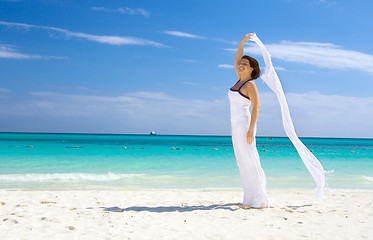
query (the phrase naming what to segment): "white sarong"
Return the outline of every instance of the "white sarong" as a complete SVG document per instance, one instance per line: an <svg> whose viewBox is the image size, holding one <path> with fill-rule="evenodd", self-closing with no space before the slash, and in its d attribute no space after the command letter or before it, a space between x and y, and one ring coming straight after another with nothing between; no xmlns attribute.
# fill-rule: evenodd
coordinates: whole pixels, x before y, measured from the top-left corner
<svg viewBox="0 0 373 240"><path fill-rule="evenodd" d="M268 86L276 95L280 105L283 123L284 128L287 135L295 147L304 163L307 168L311 174L315 181L317 186L317 195L320 199L322 197L325 184L325 172L321 164L318 160L299 139L296 133L291 119L289 110L288 106L282 86L278 76L272 64L271 57L269 53L264 45L254 32L249 39L258 44L262 53L264 60L266 66L264 72L261 77Z"/></svg>

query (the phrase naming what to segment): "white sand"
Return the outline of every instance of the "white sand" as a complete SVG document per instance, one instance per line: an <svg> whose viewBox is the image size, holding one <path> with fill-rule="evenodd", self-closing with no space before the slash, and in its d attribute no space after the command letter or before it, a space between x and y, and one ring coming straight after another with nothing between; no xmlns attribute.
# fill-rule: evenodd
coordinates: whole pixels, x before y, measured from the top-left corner
<svg viewBox="0 0 373 240"><path fill-rule="evenodd" d="M327 198L321 202L317 200L312 192L278 191L268 191L272 204L272 208L257 210L252 209L246 210L238 207L237 203L241 201L242 191L157 190L119 191L38 191L0 190L0 239L108 239L265 239L373 239L373 193L352 193L334 192L326 193Z"/></svg>

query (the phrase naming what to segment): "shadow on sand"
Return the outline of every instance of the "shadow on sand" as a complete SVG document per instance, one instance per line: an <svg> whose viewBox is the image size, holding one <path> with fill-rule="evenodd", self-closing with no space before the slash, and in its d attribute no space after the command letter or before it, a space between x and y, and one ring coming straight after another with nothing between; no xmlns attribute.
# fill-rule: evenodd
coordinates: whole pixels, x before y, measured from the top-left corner
<svg viewBox="0 0 373 240"><path fill-rule="evenodd" d="M102 207L104 212L105 211L117 212L132 211L141 212L145 211L152 212L188 212L199 210L211 210L222 209L231 211L235 211L239 209L238 208L233 208L230 206L237 206L239 205L236 203L230 203L228 204L218 204L207 206L202 205L194 206L166 206L153 207L137 206L125 208L113 207L107 207L109 208Z"/></svg>
<svg viewBox="0 0 373 240"><path fill-rule="evenodd" d="M304 205L289 206L285 206L288 208L294 209L306 207L310 207L313 205L311 204L306 204Z"/></svg>

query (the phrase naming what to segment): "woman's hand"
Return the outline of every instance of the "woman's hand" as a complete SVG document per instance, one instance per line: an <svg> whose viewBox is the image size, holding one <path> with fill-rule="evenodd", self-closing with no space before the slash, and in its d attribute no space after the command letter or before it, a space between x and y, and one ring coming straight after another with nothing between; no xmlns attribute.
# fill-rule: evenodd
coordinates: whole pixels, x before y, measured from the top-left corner
<svg viewBox="0 0 373 240"><path fill-rule="evenodd" d="M250 34L252 33L248 34L243 37L241 41L245 42L245 41L249 40L252 34Z"/></svg>
<svg viewBox="0 0 373 240"><path fill-rule="evenodd" d="M247 142L248 144L252 144L254 142L255 138L253 132L249 131L248 130L247 137Z"/></svg>

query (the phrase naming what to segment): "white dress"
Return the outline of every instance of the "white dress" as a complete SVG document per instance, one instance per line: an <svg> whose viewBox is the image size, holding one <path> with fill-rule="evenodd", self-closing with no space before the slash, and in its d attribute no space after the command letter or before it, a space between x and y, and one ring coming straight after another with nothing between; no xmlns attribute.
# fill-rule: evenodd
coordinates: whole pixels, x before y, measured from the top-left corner
<svg viewBox="0 0 373 240"><path fill-rule="evenodd" d="M266 191L266 178L260 163L260 158L256 146L256 140L251 144L247 144L247 133L249 129L251 116L250 109L251 103L248 97L242 94L241 89L243 85L250 80L248 80L236 90L230 89L228 93L230 105L232 136L233 147L243 186L244 194L243 205L259 208L269 206L269 200Z"/></svg>

